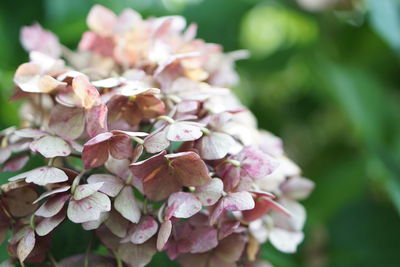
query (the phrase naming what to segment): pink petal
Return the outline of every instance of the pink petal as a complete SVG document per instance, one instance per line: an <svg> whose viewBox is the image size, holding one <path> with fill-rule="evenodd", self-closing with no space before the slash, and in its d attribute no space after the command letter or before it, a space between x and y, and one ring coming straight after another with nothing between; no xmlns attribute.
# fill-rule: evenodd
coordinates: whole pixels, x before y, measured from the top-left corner
<svg viewBox="0 0 400 267"><path fill-rule="evenodd" d="M90 176L87 180L89 184L96 183L103 183L103 185L97 190L99 191L106 194L111 197L113 197L117 196L119 192L120 192L124 185L123 180L112 175L104 174L94 174Z"/></svg>
<svg viewBox="0 0 400 267"><path fill-rule="evenodd" d="M108 131L107 120L108 109L107 106L103 104L99 104L99 105L92 106L91 108L87 109L85 118L86 120L86 130L89 136L92 137Z"/></svg>
<svg viewBox="0 0 400 267"><path fill-rule="evenodd" d="M17 156L15 156L5 162L1 170L3 172L11 171L12 172L18 171L22 169L26 164L29 160L29 155L25 154L21 154Z"/></svg>
<svg viewBox="0 0 400 267"><path fill-rule="evenodd" d="M107 160L109 156L109 145L106 138L106 140L103 140L111 134L112 133L104 133L98 135L87 142L84 147L82 154L83 164L86 169L98 167L104 164ZM94 143L96 144L91 144Z"/></svg>
<svg viewBox="0 0 400 267"><path fill-rule="evenodd" d="M158 251L164 250L163 249L169 238L171 234L172 228L172 224L170 220L165 220L161 225L158 235L157 240L157 244L156 246Z"/></svg>
<svg viewBox="0 0 400 267"><path fill-rule="evenodd" d="M36 169L23 173L17 175L9 179L9 181L14 181L24 179L28 183L34 183L38 185L45 185L49 184L54 183L64 182L68 180L68 176L65 173L65 172L57 168L48 166L37 168Z"/></svg>
<svg viewBox="0 0 400 267"><path fill-rule="evenodd" d="M244 236L239 234L233 234L220 241L220 243L216 249L215 250L215 256L222 260L226 262L234 263L238 261L242 255L244 249L246 244Z"/></svg>
<svg viewBox="0 0 400 267"><path fill-rule="evenodd" d="M133 154L133 150L132 143L131 139L126 135L118 134L120 135L115 135L110 139L109 144L109 151L112 156L117 159L122 159L131 158Z"/></svg>
<svg viewBox="0 0 400 267"><path fill-rule="evenodd" d="M177 205L175 205L174 210L173 216L177 218L188 218L192 216L201 210L202 206L201 203L193 194L184 192L176 192L178 193L174 193L169 197L168 202L169 207L170 206L177 202Z"/></svg>
<svg viewBox="0 0 400 267"><path fill-rule="evenodd" d="M114 200L114 206L117 211L125 218L129 220L134 223L138 223L140 219L141 215L141 211L136 199L130 186L125 186Z"/></svg>
<svg viewBox="0 0 400 267"><path fill-rule="evenodd" d="M85 108L85 109L89 109L98 104L99 104L100 99L100 95L96 88L90 83L88 78L84 75L80 75L73 78L72 84L73 90L78 99L81 101L81 106Z"/></svg>
<svg viewBox="0 0 400 267"><path fill-rule="evenodd" d="M191 141L199 139L203 134L204 133L200 130L202 125L194 122L187 122L183 121L181 122L177 122L170 124L172 125L167 126L167 136L166 136L169 141Z"/></svg>
<svg viewBox="0 0 400 267"><path fill-rule="evenodd" d="M132 243L137 244L142 244L148 240L156 234L158 229L158 225L156 221L153 217L148 215L148 216L143 217L139 224L136 227L130 239Z"/></svg>
<svg viewBox="0 0 400 267"><path fill-rule="evenodd" d="M111 211L109 216L107 220L105 220L105 224L107 227L112 233L120 238L122 238L126 236L128 227L129 225L129 221L122 217L118 212L112 211Z"/></svg>
<svg viewBox="0 0 400 267"><path fill-rule="evenodd" d="M283 194L288 197L295 199L301 200L307 198L308 196L314 188L315 186L314 182L311 181L307 179L300 177L294 177L289 179L280 187L280 188Z"/></svg>
<svg viewBox="0 0 400 267"><path fill-rule="evenodd" d="M90 196L78 201L71 198L68 208L67 213L68 217L72 222L76 223L80 223L97 220L102 212L109 211L111 210L111 203L109 198L103 193L95 192Z"/></svg>
<svg viewBox="0 0 400 267"><path fill-rule="evenodd" d="M7 148L0 148L0 164L3 164L11 155L11 151Z"/></svg>
<svg viewBox="0 0 400 267"><path fill-rule="evenodd" d="M199 199L203 206L209 206L213 205L219 200L222 195L223 191L223 182L218 178L213 178L210 183L197 187L194 193L195 196Z"/></svg>
<svg viewBox="0 0 400 267"><path fill-rule="evenodd" d="M115 26L117 19L116 15L110 10L100 5L94 5L91 9L87 17L87 21L86 21L89 28L93 31L103 36L108 36L112 34L114 26Z"/></svg>
<svg viewBox="0 0 400 267"><path fill-rule="evenodd" d="M245 147L240 153L240 157L244 157L244 159L241 163L242 172L243 172L250 177L256 179L263 178L268 175L272 173L279 165L278 161L273 158L259 149L254 147Z"/></svg>
<svg viewBox="0 0 400 267"><path fill-rule="evenodd" d="M30 229L30 230L27 231L19 242L17 248L17 252L18 258L20 262L24 262L25 260L32 251L34 249L36 240L35 239L35 235L34 231Z"/></svg>
<svg viewBox="0 0 400 267"><path fill-rule="evenodd" d="M88 231L97 229L109 218L110 214L110 212L102 212L97 220L90 221L82 223L83 230L84 229Z"/></svg>
<svg viewBox="0 0 400 267"><path fill-rule="evenodd" d="M197 229L193 231L190 237L191 241L193 241L191 246L190 253L203 253L208 251L214 248L218 245L217 233L217 229L211 228L206 227L208 228L203 228Z"/></svg>
<svg viewBox="0 0 400 267"><path fill-rule="evenodd" d="M147 152L150 153L157 153L165 149L170 145L170 141L168 141L166 136L167 132L165 129L160 129L152 133L144 139L144 146Z"/></svg>
<svg viewBox="0 0 400 267"><path fill-rule="evenodd" d="M171 162L169 163L173 170L175 175L178 180L185 186L199 186L207 184L211 181L207 167L204 162L199 155L194 152L180 152L182 153L169 154L164 156Z"/></svg>
<svg viewBox="0 0 400 267"><path fill-rule="evenodd" d="M68 143L63 140L62 138L54 136L49 135L45 135L33 141L30 145L30 149L35 152L38 152L47 158L52 158L60 156L64 157L69 155L71 153L71 149Z"/></svg>
<svg viewBox="0 0 400 267"><path fill-rule="evenodd" d="M29 138L33 138L35 139L40 137L46 135L46 132L39 130L35 129L25 128L26 129L22 129L15 131L15 135L20 136L18 137Z"/></svg>
<svg viewBox="0 0 400 267"><path fill-rule="evenodd" d="M44 236L48 234L53 230L64 220L66 216L65 211L63 212L61 212L56 215L55 216L43 219L36 227L35 229L36 233L40 236Z"/></svg>
<svg viewBox="0 0 400 267"><path fill-rule="evenodd" d="M137 245L130 243L121 244L118 248L118 254L124 262L130 266L137 267L141 267L148 266L153 256L156 252L155 243L153 239L151 239L144 243L145 244Z"/></svg>
<svg viewBox="0 0 400 267"><path fill-rule="evenodd" d="M35 25L23 27L21 31L20 38L22 44L25 50L30 51L36 51L41 52L57 59L61 54L61 47L58 39L52 32L44 30L40 25L36 23Z"/></svg>
<svg viewBox="0 0 400 267"><path fill-rule="evenodd" d="M103 182L97 182L99 183L94 183L78 185L75 190L73 197L76 200L80 200L89 196L96 192L103 186Z"/></svg>
<svg viewBox="0 0 400 267"><path fill-rule="evenodd" d="M164 156L166 153L164 151L143 161L134 163L130 165L130 169L135 176L142 180L144 193L149 199L156 202L164 199L168 197L171 193L175 192L180 191L182 185L176 178L173 172L169 171L168 167L166 164L166 160Z"/></svg>
<svg viewBox="0 0 400 267"><path fill-rule="evenodd" d="M80 108L72 108L57 104L52 110L50 115L49 124L50 129L60 136L64 138L69 140L73 140L81 136L84 130L85 122L84 114L84 110Z"/></svg>
<svg viewBox="0 0 400 267"><path fill-rule="evenodd" d="M55 196L48 200L43 204L40 207L35 213L36 216L40 216L48 218L53 216L60 212L64 206L64 205L69 198L70 198L69 194L60 194Z"/></svg>
<svg viewBox="0 0 400 267"><path fill-rule="evenodd" d="M213 225L220 217L223 213L223 212L230 211L237 211L250 210L254 208L255 204L253 199L250 193L244 191L242 192L231 193L224 197L220 200L212 213L210 217L210 224Z"/></svg>
<svg viewBox="0 0 400 267"><path fill-rule="evenodd" d="M221 240L235 232L239 227L240 226L240 222L238 221L230 221L232 222L227 221L229 222L224 222L224 223L219 230L218 235L218 239Z"/></svg>
<svg viewBox="0 0 400 267"><path fill-rule="evenodd" d="M207 160L211 160L220 159L226 156L230 151L231 147L235 145L235 141L230 135L223 133L214 132L209 135L205 135L200 139L196 145L196 147L199 151L199 153L203 159Z"/></svg>
<svg viewBox="0 0 400 267"><path fill-rule="evenodd" d="M111 156L110 156L105 164L106 169L112 173L113 174L119 177L126 178L128 177L130 172L129 167L130 161L127 159L120 160L116 159Z"/></svg>
<svg viewBox="0 0 400 267"><path fill-rule="evenodd" d="M295 253L297 249L297 247L302 241L305 235L301 232L292 232L277 228L274 228L271 232L269 236L269 241L270 239L271 244L279 250L285 253Z"/></svg>
<svg viewBox="0 0 400 267"><path fill-rule="evenodd" d="M46 192L42 194L39 198L38 198L32 203L34 204L47 197L52 195L68 191L70 188L70 186L63 186L65 187L60 187Z"/></svg>

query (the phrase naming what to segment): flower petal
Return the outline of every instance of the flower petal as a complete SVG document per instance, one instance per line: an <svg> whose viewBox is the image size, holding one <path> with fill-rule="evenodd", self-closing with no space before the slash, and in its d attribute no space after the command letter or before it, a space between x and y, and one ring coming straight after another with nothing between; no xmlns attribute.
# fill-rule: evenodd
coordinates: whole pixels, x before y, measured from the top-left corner
<svg viewBox="0 0 400 267"><path fill-rule="evenodd" d="M132 243L137 244L141 244L145 242L155 235L156 234L158 229L158 225L156 221L153 217L148 215L148 216L143 217L140 222L136 227L130 239Z"/></svg>
<svg viewBox="0 0 400 267"><path fill-rule="evenodd" d="M297 247L302 241L305 235L301 232L292 232L282 229L278 228L274 228L271 232L269 238L270 241L272 245L280 251L284 252L285 253L295 253L297 249Z"/></svg>
<svg viewBox="0 0 400 267"><path fill-rule="evenodd" d="M158 251L161 251L164 247L168 240L171 234L172 228L172 224L170 220L165 220L161 225L157 238L157 244L156 246Z"/></svg>
<svg viewBox="0 0 400 267"><path fill-rule="evenodd" d="M114 206L117 211L125 218L129 220L134 223L138 223L140 219L141 215L141 211L136 199L130 186L125 186L114 200Z"/></svg>
<svg viewBox="0 0 400 267"><path fill-rule="evenodd" d="M57 215L47 218L43 219L36 227L35 229L36 233L40 236L44 236L48 234L53 230L65 219L66 215L65 211L61 211L63 212L59 212Z"/></svg>
<svg viewBox="0 0 400 267"><path fill-rule="evenodd" d="M214 132L209 135L205 135L200 139L196 145L196 147L199 151L199 153L203 159L207 160L211 160L220 159L226 156L230 151L231 147L235 145L235 140L229 135L224 133Z"/></svg>
<svg viewBox="0 0 400 267"><path fill-rule="evenodd" d="M62 138L54 136L49 135L45 135L33 141L30 145L30 149L35 152L38 152L47 158L52 158L60 156L64 157L69 155L71 152L71 148L68 143L63 140Z"/></svg>
<svg viewBox="0 0 400 267"><path fill-rule="evenodd" d="M94 183L78 185L76 188L73 196L75 200L80 200L89 196L96 192L103 186L103 182L96 182L98 183Z"/></svg>
<svg viewBox="0 0 400 267"><path fill-rule="evenodd" d="M48 166L37 168L36 169L23 173L17 175L9 179L9 181L14 181L18 180L23 179L28 183L34 183L38 185L46 185L51 183L55 183L64 182L68 180L68 176L65 173L65 172L57 168Z"/></svg>
<svg viewBox="0 0 400 267"><path fill-rule="evenodd" d="M103 104L99 104L99 105L92 106L91 108L87 109L85 118L86 122L86 130L89 136L93 137L97 135L108 131L107 120L108 110L107 106Z"/></svg>
<svg viewBox="0 0 400 267"><path fill-rule="evenodd" d="M17 248L17 252L18 258L20 262L24 262L25 260L29 255L32 251L34 249L36 240L35 241L35 236L34 231L30 229L30 230L27 231L19 242Z"/></svg>
<svg viewBox="0 0 400 267"><path fill-rule="evenodd" d="M87 180L89 184L102 182L104 184L97 190L99 191L106 194L111 197L113 197L117 196L119 192L120 192L124 185L123 180L112 175L106 174L94 174L90 176L89 176Z"/></svg>
<svg viewBox="0 0 400 267"><path fill-rule="evenodd" d="M116 23L117 19L116 15L110 10L100 5L94 5L91 9L87 17L87 24L90 29L100 35L105 36L111 35L113 31L113 29Z"/></svg>
<svg viewBox="0 0 400 267"><path fill-rule="evenodd" d="M71 199L68 208L67 213L68 217L72 222L76 223L80 223L97 220L102 212L109 211L111 210L111 203L109 198L103 193L96 192L89 196L80 200Z"/></svg>
<svg viewBox="0 0 400 267"><path fill-rule="evenodd" d="M49 124L50 129L60 136L64 138L69 140L73 140L81 136L84 130L85 123L84 110L81 108L74 108L66 107L62 105L58 104L52 110L50 115Z"/></svg>
<svg viewBox="0 0 400 267"><path fill-rule="evenodd" d="M170 206L174 205L174 209L173 216L177 218L187 218L191 217L195 214L200 211L202 207L201 203L193 194L184 192L176 192L178 193L174 193L169 197L168 201L168 205ZM173 204L176 203L175 205Z"/></svg>
<svg viewBox="0 0 400 267"><path fill-rule="evenodd" d="M210 183L197 187L194 193L195 196L199 199L203 206L209 206L213 205L219 200L222 195L223 191L223 182L218 178L213 178Z"/></svg>
<svg viewBox="0 0 400 267"><path fill-rule="evenodd" d="M171 124L172 125L167 126L168 130L167 131L167 136L166 136L169 141L191 141L199 139L203 134L201 130L202 125L198 123L192 122L179 121Z"/></svg>
<svg viewBox="0 0 400 267"><path fill-rule="evenodd" d="M213 211L210 217L210 224L212 225L219 219L222 214L223 216L223 212L230 211L240 211L253 209L255 205L255 203L250 193L243 191L244 192L239 192L231 193L219 200L218 204L217 205Z"/></svg>
<svg viewBox="0 0 400 267"><path fill-rule="evenodd" d="M64 206L65 202L70 198L69 194L59 194L46 201L45 203L41 205L39 209L35 212L35 215L44 217L48 218L53 216L60 212Z"/></svg>

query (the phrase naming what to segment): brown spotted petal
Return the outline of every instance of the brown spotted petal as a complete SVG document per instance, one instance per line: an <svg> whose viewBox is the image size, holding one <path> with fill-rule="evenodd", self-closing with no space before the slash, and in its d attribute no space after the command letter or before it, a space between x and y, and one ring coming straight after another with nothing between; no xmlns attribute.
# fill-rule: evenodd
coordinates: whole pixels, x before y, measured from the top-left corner
<svg viewBox="0 0 400 267"><path fill-rule="evenodd" d="M144 194L152 201L160 201L166 198L171 194L180 190L184 186L200 186L206 184L211 181L206 165L196 153L192 152L185 152L166 155L166 151L164 151L144 161L131 164L130 167L132 173L143 181Z"/></svg>
<svg viewBox="0 0 400 267"><path fill-rule="evenodd" d="M11 215L15 217L20 217L28 215L34 212L38 205L31 203L36 199L38 195L32 187L28 186L23 186L7 191L3 191L2 197L3 203L7 208Z"/></svg>

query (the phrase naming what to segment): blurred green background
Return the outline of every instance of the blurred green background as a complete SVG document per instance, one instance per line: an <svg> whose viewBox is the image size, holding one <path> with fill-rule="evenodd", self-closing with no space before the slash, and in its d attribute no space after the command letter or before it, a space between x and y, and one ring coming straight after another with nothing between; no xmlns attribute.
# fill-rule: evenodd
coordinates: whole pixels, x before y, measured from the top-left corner
<svg viewBox="0 0 400 267"><path fill-rule="evenodd" d="M280 0L105 0L101 1L69 0L1 0L0 8L0 128L4 128L18 123L17 109L18 103L7 103L13 90L12 79L16 67L28 58L19 43L19 29L36 21L57 34L62 43L72 48L76 46L82 32L86 30L85 19L87 12L94 3L100 3L118 12L127 7L134 8L146 17L181 13L189 22L199 23L199 36L207 41L223 44L226 51L249 49L253 57L236 64L242 82L234 89L243 101L256 114L260 126L282 137L288 154L302 167L304 175L316 182L316 189L308 200L303 202L308 212L305 240L295 255L283 255L269 245L262 248L262 256L277 266L400 266L400 77L400 2L396 0ZM88 236L80 234L79 226L63 225L64 230L54 240L54 255L58 258L80 249ZM152 266L174 266L161 254L153 261Z"/></svg>

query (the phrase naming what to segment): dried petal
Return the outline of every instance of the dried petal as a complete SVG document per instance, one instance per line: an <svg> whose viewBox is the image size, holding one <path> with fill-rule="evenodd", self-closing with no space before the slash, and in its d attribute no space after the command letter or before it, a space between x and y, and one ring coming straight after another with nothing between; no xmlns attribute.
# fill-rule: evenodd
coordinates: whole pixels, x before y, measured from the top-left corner
<svg viewBox="0 0 400 267"><path fill-rule="evenodd" d="M63 182L68 180L68 176L65 173L65 172L57 168L48 166L37 168L36 169L26 172L17 175L9 179L9 181L14 181L24 179L28 183L34 183L38 185L42 185L42 186L47 184Z"/></svg>
<svg viewBox="0 0 400 267"><path fill-rule="evenodd" d="M210 183L197 187L194 193L195 196L199 199L203 206L209 206L213 205L219 200L222 195L223 191L223 182L218 178L213 178Z"/></svg>
<svg viewBox="0 0 400 267"><path fill-rule="evenodd" d="M89 176L87 180L89 184L96 183L103 183L103 185L97 190L99 191L106 194L111 197L114 197L118 195L122 188L123 188L124 184L123 180L112 175L104 174L94 174L90 176Z"/></svg>
<svg viewBox="0 0 400 267"><path fill-rule="evenodd" d="M36 227L35 229L36 233L40 236L44 236L48 234L53 230L64 220L66 216L65 211L61 211L61 212L54 216L47 218L43 219Z"/></svg>
<svg viewBox="0 0 400 267"><path fill-rule="evenodd" d="M62 139L58 137L49 135L45 135L33 141L30 146L30 149L35 152L38 152L47 158L52 158L60 156L64 156L63 157L67 156L71 153L71 149L68 143L66 142Z"/></svg>
<svg viewBox="0 0 400 267"><path fill-rule="evenodd" d="M168 200L168 205L171 206L175 203L174 208L173 216L177 218L187 218L191 217L195 214L200 211L202 206L201 203L193 194L184 192L182 192L172 193Z"/></svg>
<svg viewBox="0 0 400 267"><path fill-rule="evenodd" d="M80 200L89 196L96 192L103 186L103 182L97 182L99 183L94 183L79 185L76 188L73 196L75 200Z"/></svg>
<svg viewBox="0 0 400 267"><path fill-rule="evenodd" d="M66 139L73 140L81 136L84 130L85 122L85 117L84 110L80 108L72 108L57 104L52 110L50 115L49 124L50 129L60 136Z"/></svg>
<svg viewBox="0 0 400 267"><path fill-rule="evenodd" d="M155 235L156 234L158 229L158 225L155 219L151 216L146 216L142 218L140 222L136 227L130 239L132 243L137 244L141 244L145 242Z"/></svg>
<svg viewBox="0 0 400 267"><path fill-rule="evenodd" d="M161 225L158 235L157 240L157 244L156 246L158 251L161 251L164 247L168 240L171 234L172 228L172 224L170 220L165 220Z"/></svg>
<svg viewBox="0 0 400 267"><path fill-rule="evenodd" d="M244 191L242 192L231 193L219 200L218 204L217 205L213 211L210 217L210 223L211 225L215 223L223 213L223 212L230 211L239 211L250 210L254 208L255 204L253 199L250 193Z"/></svg>
<svg viewBox="0 0 400 267"><path fill-rule="evenodd" d="M34 231L30 229L30 230L27 231L19 242L18 244L17 251L18 258L20 262L24 262L25 260L32 251L34 248L36 240L35 241L35 236Z"/></svg>
<svg viewBox="0 0 400 267"><path fill-rule="evenodd" d="M125 186L118 195L115 199L114 204L115 209L125 218L129 220L134 223L138 223L140 219L141 215L140 207L139 206L136 199L135 198L131 187L129 186Z"/></svg>
<svg viewBox="0 0 400 267"><path fill-rule="evenodd" d="M97 220L102 212L109 211L111 210L111 203L109 198L103 193L96 192L89 196L80 200L71 199L68 208L67 213L68 217L72 222L76 223L80 223Z"/></svg>
<svg viewBox="0 0 400 267"><path fill-rule="evenodd" d="M46 201L35 213L35 215L44 217L48 218L53 216L60 212L64 206L64 205L69 198L69 194L59 194Z"/></svg>

